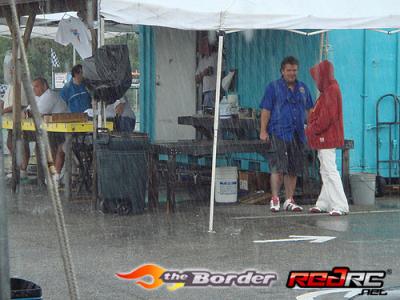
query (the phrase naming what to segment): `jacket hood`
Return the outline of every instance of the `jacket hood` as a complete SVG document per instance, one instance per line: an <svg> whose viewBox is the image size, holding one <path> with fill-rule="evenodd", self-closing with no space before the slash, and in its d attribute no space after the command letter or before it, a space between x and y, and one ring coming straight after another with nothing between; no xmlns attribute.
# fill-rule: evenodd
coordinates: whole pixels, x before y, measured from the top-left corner
<svg viewBox="0 0 400 300"><path fill-rule="evenodd" d="M336 81L334 77L334 68L332 64L332 63L327 60L325 60L317 64L310 69L310 72L312 77L316 83L316 84L318 88L321 93L325 91L328 86L334 83L336 83Z"/></svg>

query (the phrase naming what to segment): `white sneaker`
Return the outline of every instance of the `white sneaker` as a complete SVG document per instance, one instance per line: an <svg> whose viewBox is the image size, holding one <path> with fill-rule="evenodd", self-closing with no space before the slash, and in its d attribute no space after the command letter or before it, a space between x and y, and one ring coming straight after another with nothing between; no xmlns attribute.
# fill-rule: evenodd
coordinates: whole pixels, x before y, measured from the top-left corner
<svg viewBox="0 0 400 300"><path fill-rule="evenodd" d="M289 198L291 199L287 199L284 203L284 209L287 211L301 212L303 209L302 207L296 204L293 198Z"/></svg>
<svg viewBox="0 0 400 300"><path fill-rule="evenodd" d="M279 197L272 197L270 201L270 210L273 212L279 212L280 208L280 202Z"/></svg>

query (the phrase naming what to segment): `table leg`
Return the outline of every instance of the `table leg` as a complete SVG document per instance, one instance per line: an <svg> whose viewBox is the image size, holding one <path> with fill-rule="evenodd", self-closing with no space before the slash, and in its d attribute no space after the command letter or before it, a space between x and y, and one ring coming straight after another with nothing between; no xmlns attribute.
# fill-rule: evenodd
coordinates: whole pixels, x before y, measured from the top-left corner
<svg viewBox="0 0 400 300"><path fill-rule="evenodd" d="M175 196L176 176L176 154L170 154L168 158L167 167L168 171L167 188L167 213L171 213L175 211Z"/></svg>
<svg viewBox="0 0 400 300"><path fill-rule="evenodd" d="M64 172L65 188L65 193L67 201L71 201L71 183L72 163L72 134L70 133L66 133L65 150L65 164L64 168L65 174Z"/></svg>
<svg viewBox="0 0 400 300"><path fill-rule="evenodd" d="M196 132L200 133L201 139L200 137L201 140L204 135L205 139L206 139L210 140L213 139L213 133L212 129L211 131L206 128L205 128L201 126L194 126L196 130Z"/></svg>
<svg viewBox="0 0 400 300"><path fill-rule="evenodd" d="M41 154L39 150L39 146L38 143L35 143L35 151L37 167L37 177L38 185L41 187L45 186L45 173L42 164L41 158Z"/></svg>
<svg viewBox="0 0 400 300"><path fill-rule="evenodd" d="M350 161L349 163L350 157L350 149L342 149L342 180L345 193L348 198L350 195L350 178L349 169Z"/></svg>
<svg viewBox="0 0 400 300"><path fill-rule="evenodd" d="M159 205L158 192L158 184L159 186L158 177L158 155L153 153L149 153L149 170L148 197L148 201L149 209L153 211L157 209Z"/></svg>

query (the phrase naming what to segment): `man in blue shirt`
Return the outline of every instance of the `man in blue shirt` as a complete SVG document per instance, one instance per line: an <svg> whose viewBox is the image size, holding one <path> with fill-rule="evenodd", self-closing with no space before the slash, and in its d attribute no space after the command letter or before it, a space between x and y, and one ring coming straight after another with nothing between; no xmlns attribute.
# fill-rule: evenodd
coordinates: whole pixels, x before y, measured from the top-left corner
<svg viewBox="0 0 400 300"><path fill-rule="evenodd" d="M87 89L83 83L82 65L78 64L73 67L71 71L72 79L67 83L66 83L61 91L60 95L67 104L68 107L71 112L83 112L87 109L91 107L91 98L89 93Z"/></svg>
<svg viewBox="0 0 400 300"><path fill-rule="evenodd" d="M279 192L283 182L285 187L286 200L284 203L284 209L291 211L302 211L302 207L297 205L293 198L297 180L297 176L302 174L303 164L303 151L306 140L304 131L304 127L308 113L313 106L311 95L309 90L305 84L297 80L298 62L296 58L290 56L283 59L281 66L281 78L268 84L266 88L265 93L260 105L261 110L261 118L260 139L271 143L271 149L275 151L268 157L271 174L271 182L272 198L270 202L270 207L271 211L276 212L280 210Z"/></svg>

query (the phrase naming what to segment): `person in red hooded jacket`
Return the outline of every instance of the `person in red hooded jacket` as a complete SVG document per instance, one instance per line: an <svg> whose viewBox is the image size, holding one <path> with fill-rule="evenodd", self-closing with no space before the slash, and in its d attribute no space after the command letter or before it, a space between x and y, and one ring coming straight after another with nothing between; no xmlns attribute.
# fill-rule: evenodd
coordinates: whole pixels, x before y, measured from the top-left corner
<svg viewBox="0 0 400 300"><path fill-rule="evenodd" d="M320 163L320 172L323 185L319 196L315 206L310 209L310 212L316 213L327 212L333 216L339 216L349 213L349 208L347 200L336 164L336 153L335 149L343 146L344 142L344 136L342 106L342 98L339 86L334 77L334 67L329 61L325 60L311 68L310 72L312 77L316 83L320 93L315 106L309 116L306 134L309 146L313 149L317 149Z"/></svg>

